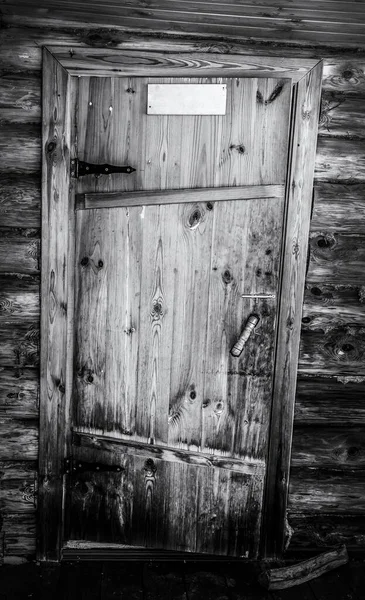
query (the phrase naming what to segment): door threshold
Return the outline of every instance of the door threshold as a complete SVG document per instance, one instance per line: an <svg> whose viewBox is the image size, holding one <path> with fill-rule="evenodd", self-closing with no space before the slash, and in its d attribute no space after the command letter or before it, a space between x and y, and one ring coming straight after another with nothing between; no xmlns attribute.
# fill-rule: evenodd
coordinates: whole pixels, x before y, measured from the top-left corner
<svg viewBox="0 0 365 600"><path fill-rule="evenodd" d="M61 560L66 561L149 561L153 560L162 561L177 561L210 562L214 561L223 562L242 562L249 563L253 561L242 556L234 557L236 556L217 555L161 549L157 549L119 544L112 544L93 542L87 542L74 540L66 543L62 550L62 556Z"/></svg>

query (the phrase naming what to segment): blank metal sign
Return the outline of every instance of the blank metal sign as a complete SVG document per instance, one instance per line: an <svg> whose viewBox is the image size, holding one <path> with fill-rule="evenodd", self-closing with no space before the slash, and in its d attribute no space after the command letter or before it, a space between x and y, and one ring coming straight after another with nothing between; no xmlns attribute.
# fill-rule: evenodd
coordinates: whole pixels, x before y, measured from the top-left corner
<svg viewBox="0 0 365 600"><path fill-rule="evenodd" d="M147 114L154 115L226 115L226 104L227 88L226 84L148 84L148 91Z"/></svg>

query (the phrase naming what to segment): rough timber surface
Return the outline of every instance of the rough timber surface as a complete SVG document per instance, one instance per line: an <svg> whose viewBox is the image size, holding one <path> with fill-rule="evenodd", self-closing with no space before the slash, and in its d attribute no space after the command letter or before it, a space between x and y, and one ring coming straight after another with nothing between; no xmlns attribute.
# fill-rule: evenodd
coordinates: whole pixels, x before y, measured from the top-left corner
<svg viewBox="0 0 365 600"><path fill-rule="evenodd" d="M320 143L312 229L313 233L363 235L364 187L365 177L361 162L364 135L360 112L365 92L365 45L351 40L352 51L340 34L328 41L325 31L311 40L296 40L282 30L274 43L253 37L226 36L226 28L216 28L213 34L191 32L188 37L180 30L169 30L164 34L144 28L137 31L116 26L115 20L109 25L43 18L28 6L26 16L3 15L3 26L0 30L1 88L1 121L4 134L1 145L6 154L0 168L0 218L3 228L40 228L40 130L41 64L42 46L56 44L70 49L84 45L96 48L136 49L160 52L166 46L184 53L202 52L317 59L324 58L322 113L319 132ZM40 275L20 272L13 262L2 280L0 307L1 323L11 318L14 329L16 317L29 323L30 332L19 322L19 333L14 333L5 327L6 348L2 355L0 401L1 416L27 418L8 430L15 434L9 438L5 454L11 461L21 456L22 440L36 440L35 430L38 407L38 370L32 366L38 363L39 357L30 319L38 315L36 284ZM351 436L351 428L365 425L365 412L363 398L365 374L346 371L341 355L331 362L331 374L326 370L325 376L303 370L298 379L295 425L304 423L342 426ZM341 326L362 325L363 294L359 280L352 277L353 284L341 286L334 266L327 274L326 285L322 280L312 281L306 294L304 317L312 318L304 327L322 332L341 321ZM289 519L295 530L291 546L309 550L327 548L342 542L358 548L365 548L364 523L362 516L310 514L299 513ZM6 532L5 557L28 556L35 552L35 517L25 520L15 512L5 518L0 537ZM333 21L335 7L347 20L360 3L317 2L316 11L330 13ZM13 250L23 265L36 265L35 259L24 253L24 237L19 234ZM317 346L317 338L306 341L306 347L312 356ZM13 252L9 236L5 242L8 265ZM338 511L347 505L342 495L338 500ZM300 1L290 4L291 13L299 7ZM5 493L4 498L10 507L13 499ZM28 450L36 457L36 446L31 445ZM313 10L312 6L301 5L301 10Z"/></svg>

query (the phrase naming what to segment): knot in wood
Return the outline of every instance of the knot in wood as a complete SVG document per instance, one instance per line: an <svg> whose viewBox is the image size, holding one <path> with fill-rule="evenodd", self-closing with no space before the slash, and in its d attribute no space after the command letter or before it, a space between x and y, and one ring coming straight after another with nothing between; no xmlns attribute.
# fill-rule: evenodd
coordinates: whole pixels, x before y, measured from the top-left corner
<svg viewBox="0 0 365 600"><path fill-rule="evenodd" d="M191 229L195 229L199 224L202 218L202 214L199 208L195 208L188 218L188 222L189 226Z"/></svg>
<svg viewBox="0 0 365 600"><path fill-rule="evenodd" d="M48 153L52 153L55 150L56 146L56 142L52 141L53 142L49 142L47 146L47 151Z"/></svg>
<svg viewBox="0 0 365 600"><path fill-rule="evenodd" d="M154 478L157 470L157 468L155 465L154 461L151 459L147 459L145 462L144 466L145 476L147 478Z"/></svg>
<svg viewBox="0 0 365 600"><path fill-rule="evenodd" d="M151 313L151 316L154 321L163 318L164 314L163 310L162 299L157 299L159 300L154 301L153 306Z"/></svg>

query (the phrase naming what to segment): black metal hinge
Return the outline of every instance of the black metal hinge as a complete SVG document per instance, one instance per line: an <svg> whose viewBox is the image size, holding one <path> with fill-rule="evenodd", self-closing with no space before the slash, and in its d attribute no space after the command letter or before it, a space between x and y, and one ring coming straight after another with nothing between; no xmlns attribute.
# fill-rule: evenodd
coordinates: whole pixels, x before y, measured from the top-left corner
<svg viewBox="0 0 365 600"><path fill-rule="evenodd" d="M108 175L112 173L125 173L130 174L137 170L128 165L126 166L118 166L107 164L94 164L82 161L78 159L72 159L70 163L71 167L71 178L77 178L92 174L99 178L102 175Z"/></svg>
<svg viewBox="0 0 365 600"><path fill-rule="evenodd" d="M92 463L78 460L72 457L67 457L64 461L64 474L68 474L80 472L120 472L124 471L124 467L117 465L109 465L101 463L97 463L93 462Z"/></svg>

